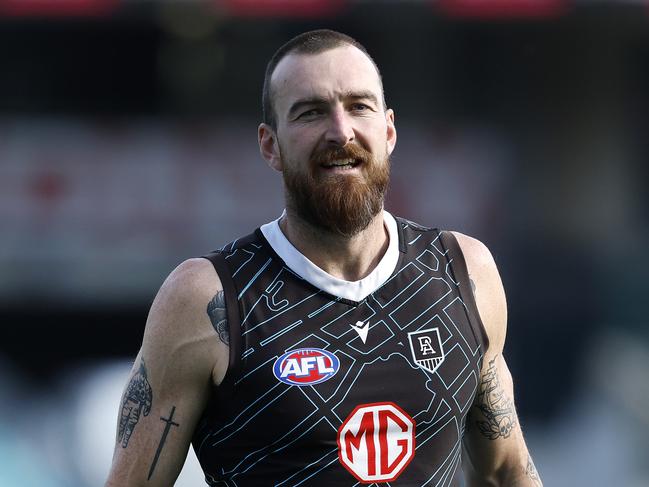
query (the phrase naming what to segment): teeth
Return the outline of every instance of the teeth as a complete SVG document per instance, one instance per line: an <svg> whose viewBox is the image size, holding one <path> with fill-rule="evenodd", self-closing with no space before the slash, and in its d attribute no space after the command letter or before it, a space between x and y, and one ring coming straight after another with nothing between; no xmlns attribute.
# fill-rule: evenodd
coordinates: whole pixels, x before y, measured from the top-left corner
<svg viewBox="0 0 649 487"><path fill-rule="evenodd" d="M347 159L345 160L341 160L333 161L327 164L326 163L326 167L342 166L351 165L352 165L356 162L352 159Z"/></svg>

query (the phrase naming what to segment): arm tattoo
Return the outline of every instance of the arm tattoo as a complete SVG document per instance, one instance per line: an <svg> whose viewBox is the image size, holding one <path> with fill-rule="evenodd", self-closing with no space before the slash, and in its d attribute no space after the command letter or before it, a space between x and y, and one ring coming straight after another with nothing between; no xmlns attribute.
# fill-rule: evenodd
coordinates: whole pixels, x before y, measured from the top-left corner
<svg viewBox="0 0 649 487"><path fill-rule="evenodd" d="M217 292L207 306L207 312L212 324L220 339L225 345L229 346L229 334L224 293L222 290Z"/></svg>
<svg viewBox="0 0 649 487"><path fill-rule="evenodd" d="M513 402L502 388L495 364L496 357L489 362L489 366L486 372L482 376L474 406L481 414L484 421L476 420L476 423L482 435L491 440L495 440L501 437L506 439L516 425L516 417Z"/></svg>
<svg viewBox="0 0 649 487"><path fill-rule="evenodd" d="M141 360L139 369L131 379L123 396L121 412L118 431L118 440L123 448L126 448L136 425L140 419L140 415L147 416L150 412L152 404L152 390L147 379L147 373L144 360Z"/></svg>
<svg viewBox="0 0 649 487"><path fill-rule="evenodd" d="M527 465L525 471L527 477L534 481L534 485L537 487L542 487L542 483L537 470L534 464L530 455L528 455L528 460Z"/></svg>
<svg viewBox="0 0 649 487"><path fill-rule="evenodd" d="M168 418L160 417L160 420L166 423L157 449L151 466L148 475L147 480L150 480L153 474L155 468L159 459L160 455L168 434L172 426L177 426L178 428L179 424L173 421L173 418L176 407L172 405L172 408Z"/></svg>

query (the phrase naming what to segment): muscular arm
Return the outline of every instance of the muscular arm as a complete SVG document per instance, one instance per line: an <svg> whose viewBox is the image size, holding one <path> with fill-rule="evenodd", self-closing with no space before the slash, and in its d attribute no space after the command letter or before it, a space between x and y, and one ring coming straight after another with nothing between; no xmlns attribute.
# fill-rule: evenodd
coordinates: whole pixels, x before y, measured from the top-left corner
<svg viewBox="0 0 649 487"><path fill-rule="evenodd" d="M160 487L173 485L183 465L195 426L207 401L211 385L220 382L224 376L228 361L227 332L224 303L219 281L210 262L203 259L193 259L182 264L172 272L161 288L152 306L147 320L142 347L136 359L123 395L118 415L117 436L112 465L105 487Z"/></svg>
<svg viewBox="0 0 649 487"><path fill-rule="evenodd" d="M514 406L513 380L502 353L505 340L507 316L505 295L496 266L487 248L479 241L458 233L454 233L465 257L479 312L489 338L490 345L483 362L480 381L474 402L468 414L464 443L466 459L464 463L467 485L473 487L542 487L542 483L527 448Z"/></svg>

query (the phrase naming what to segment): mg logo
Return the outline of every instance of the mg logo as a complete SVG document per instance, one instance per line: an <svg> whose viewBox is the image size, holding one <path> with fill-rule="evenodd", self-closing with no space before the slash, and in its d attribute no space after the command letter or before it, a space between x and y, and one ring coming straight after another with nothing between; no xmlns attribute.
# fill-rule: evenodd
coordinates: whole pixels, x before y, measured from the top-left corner
<svg viewBox="0 0 649 487"><path fill-rule="evenodd" d="M386 482L396 480L415 455L415 423L409 415L393 402L382 402L358 405L342 424L338 431L337 440L339 461L356 479L363 483Z"/></svg>

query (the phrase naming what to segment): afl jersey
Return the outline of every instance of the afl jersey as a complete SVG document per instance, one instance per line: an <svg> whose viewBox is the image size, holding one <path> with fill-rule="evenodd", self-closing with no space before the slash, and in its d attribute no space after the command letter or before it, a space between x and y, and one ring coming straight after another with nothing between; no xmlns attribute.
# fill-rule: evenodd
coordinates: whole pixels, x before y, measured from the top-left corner
<svg viewBox="0 0 649 487"><path fill-rule="evenodd" d="M350 282L337 279L318 268L289 243L275 221L209 255L223 284L230 334L230 359L225 379L216 387L193 436L193 445L209 486L347 486L365 484L404 486L460 486L462 441L466 416L477 390L483 356L489 345L474 302L464 258L452 233L426 228L383 212L390 239L387 251L372 273L360 281Z"/></svg>

